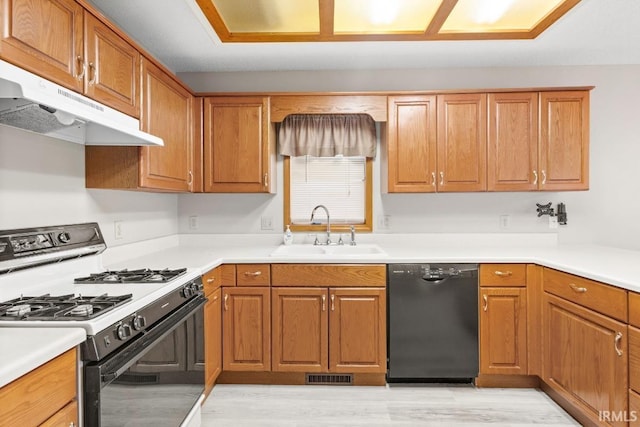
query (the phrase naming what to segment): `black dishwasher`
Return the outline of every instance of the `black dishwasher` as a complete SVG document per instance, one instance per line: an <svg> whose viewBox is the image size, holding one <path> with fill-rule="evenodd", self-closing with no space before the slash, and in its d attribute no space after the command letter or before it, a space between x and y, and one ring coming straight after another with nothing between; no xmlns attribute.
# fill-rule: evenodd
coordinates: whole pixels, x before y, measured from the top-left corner
<svg viewBox="0 0 640 427"><path fill-rule="evenodd" d="M478 374L479 365L478 352L478 264L388 264L388 351L389 359L387 377L387 382L472 382Z"/></svg>

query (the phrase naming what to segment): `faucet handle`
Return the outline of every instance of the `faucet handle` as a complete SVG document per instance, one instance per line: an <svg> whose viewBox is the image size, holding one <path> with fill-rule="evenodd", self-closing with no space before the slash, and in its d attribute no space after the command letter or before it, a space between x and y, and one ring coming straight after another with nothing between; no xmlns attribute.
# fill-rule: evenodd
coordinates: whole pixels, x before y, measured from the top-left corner
<svg viewBox="0 0 640 427"><path fill-rule="evenodd" d="M355 235L355 226L351 225L350 228L351 237L350 244L352 246L356 246Z"/></svg>

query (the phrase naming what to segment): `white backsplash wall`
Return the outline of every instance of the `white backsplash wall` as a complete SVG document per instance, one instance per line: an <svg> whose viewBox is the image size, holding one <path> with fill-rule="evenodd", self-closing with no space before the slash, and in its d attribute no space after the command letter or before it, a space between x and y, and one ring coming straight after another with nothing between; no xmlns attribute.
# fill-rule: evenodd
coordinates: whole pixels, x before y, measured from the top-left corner
<svg viewBox="0 0 640 427"><path fill-rule="evenodd" d="M590 190L585 192L566 192L426 194L379 194L379 163L375 167L374 198L374 232L558 232L560 242L594 242L607 245L640 250L640 183L637 164L640 157L640 125L637 102L640 97L640 65L623 66L595 66L431 69L331 71L201 73L183 73L179 76L195 90L205 92L282 91L382 91L528 87L597 86L591 93L591 113ZM273 217L274 232L283 230L281 187L276 195L179 195L179 231L184 232L260 232L260 216ZM549 230L547 218L536 218L535 203L563 202L567 205L568 225L555 230ZM508 229L500 229L500 215L509 215L510 225ZM188 216L197 216L198 230L189 230ZM380 221L384 214L390 215L390 225L387 230L380 227ZM278 177L281 184L281 162L278 162Z"/></svg>
<svg viewBox="0 0 640 427"><path fill-rule="evenodd" d="M8 229L98 221L108 246L115 246L177 233L177 195L144 193L130 191L108 190L85 190L84 146L7 127L0 125L0 229ZM122 239L114 239L114 221L121 221Z"/></svg>

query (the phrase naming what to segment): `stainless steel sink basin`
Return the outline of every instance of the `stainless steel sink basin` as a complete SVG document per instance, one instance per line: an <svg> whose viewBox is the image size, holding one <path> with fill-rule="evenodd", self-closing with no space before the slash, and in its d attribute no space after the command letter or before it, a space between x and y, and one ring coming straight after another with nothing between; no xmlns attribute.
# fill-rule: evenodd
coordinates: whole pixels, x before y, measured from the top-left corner
<svg viewBox="0 0 640 427"><path fill-rule="evenodd" d="M281 245L269 255L272 257L319 257L323 258L338 257L352 257L378 255L387 255L378 245L372 244L360 244L355 246L345 245L317 246L311 245L295 244L293 245Z"/></svg>

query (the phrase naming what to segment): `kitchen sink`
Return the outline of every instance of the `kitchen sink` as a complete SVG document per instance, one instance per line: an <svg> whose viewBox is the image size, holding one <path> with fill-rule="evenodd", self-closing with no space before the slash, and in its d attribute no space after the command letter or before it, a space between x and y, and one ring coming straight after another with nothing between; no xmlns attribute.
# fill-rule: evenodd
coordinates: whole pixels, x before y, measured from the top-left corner
<svg viewBox="0 0 640 427"><path fill-rule="evenodd" d="M281 245L269 255L273 257L346 257L380 255L387 255L378 245L372 244L364 244L352 246L348 245L317 246L313 245L293 244L295 245Z"/></svg>

